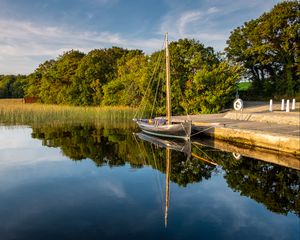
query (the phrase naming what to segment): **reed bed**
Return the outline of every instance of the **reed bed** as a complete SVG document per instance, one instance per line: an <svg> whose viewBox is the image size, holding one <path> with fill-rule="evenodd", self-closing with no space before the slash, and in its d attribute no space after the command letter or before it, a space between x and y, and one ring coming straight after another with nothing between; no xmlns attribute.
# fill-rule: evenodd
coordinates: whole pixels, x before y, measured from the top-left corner
<svg viewBox="0 0 300 240"><path fill-rule="evenodd" d="M112 123L117 122L127 122L131 121L135 113L136 109L124 106L90 107L69 106L63 105L55 105L34 103L32 104L24 104L21 99L0 99L0 123L5 124L13 124L17 125L21 124L30 125L53 124L63 124L67 123L84 124L92 123L94 124L106 122Z"/></svg>

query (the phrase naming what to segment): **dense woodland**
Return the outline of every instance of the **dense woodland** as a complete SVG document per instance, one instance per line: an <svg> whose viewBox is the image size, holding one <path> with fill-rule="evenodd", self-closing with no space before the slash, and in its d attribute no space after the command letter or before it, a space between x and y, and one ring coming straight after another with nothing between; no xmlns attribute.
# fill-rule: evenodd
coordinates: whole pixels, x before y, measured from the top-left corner
<svg viewBox="0 0 300 240"><path fill-rule="evenodd" d="M285 1L278 4L269 12L264 14L257 19L247 22L232 31L224 53L218 53L194 39L181 39L170 43L171 69L173 112L203 113L218 112L234 99L238 82L245 79L251 82L251 88L241 92L242 97L261 98L289 96L300 96L300 72L299 61L300 41L299 36L300 30L300 3L296 1ZM105 49L95 49L86 54L76 50L72 50L64 53L55 59L48 60L43 63L32 73L27 76L0 75L0 98L11 98L29 96L38 97L40 102L45 103L79 105L125 105L134 107L155 105L155 110L159 115L165 111L164 102L165 89L164 84L165 68L164 53L163 49L147 55L140 50L130 50L118 47L112 47ZM155 100L149 96L157 96Z"/></svg>

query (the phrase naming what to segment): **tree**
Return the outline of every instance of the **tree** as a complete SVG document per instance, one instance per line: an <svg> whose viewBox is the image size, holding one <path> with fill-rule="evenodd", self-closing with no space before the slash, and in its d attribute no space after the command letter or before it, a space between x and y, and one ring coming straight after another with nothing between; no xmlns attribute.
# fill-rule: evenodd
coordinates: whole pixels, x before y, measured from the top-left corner
<svg viewBox="0 0 300 240"><path fill-rule="evenodd" d="M204 65L204 67L196 72L192 81L187 82L186 92L185 90L186 101L184 102L185 106L189 113L197 113L201 111L203 113L213 113L218 112L224 108L232 99L236 90L236 84L240 78L240 74L241 68L236 65L232 66L227 62L222 62L212 66Z"/></svg>
<svg viewBox="0 0 300 240"><path fill-rule="evenodd" d="M104 86L104 96L103 105L126 105L136 107L140 104L142 98L145 90L145 86L148 78L147 73L147 57L141 52L133 52L129 53L118 61L117 68L117 78L113 80Z"/></svg>
<svg viewBox="0 0 300 240"><path fill-rule="evenodd" d="M187 111L189 112L189 102L186 97L190 98L199 97L195 92L190 91L190 95L184 93L189 90L188 87L189 87L188 83L193 81L195 73L208 66L212 66L220 62L219 56L214 51L212 47L206 47L201 43L193 39L180 39L177 41L170 43L169 47L171 63L171 90L172 114L183 114ZM149 62L149 72L155 72L154 79L154 89L151 94L157 96L156 107L157 115L165 114L165 97L166 93L165 80L165 64L164 57L159 57L164 55L163 49L162 51L153 53ZM157 84L161 84L161 87L157 89ZM157 60L160 59L158 68L157 66ZM149 74L150 77L153 74Z"/></svg>
<svg viewBox="0 0 300 240"><path fill-rule="evenodd" d="M27 83L25 87L24 88L25 96L30 97L37 97L39 96L41 91L41 87L42 77L52 68L55 63L55 60L51 59L52 60L48 60L41 64L39 66L35 71L28 76L27 77Z"/></svg>
<svg viewBox="0 0 300 240"><path fill-rule="evenodd" d="M42 75L40 87L39 97L43 103L55 103L57 104L62 103L66 104L71 103L70 92L71 87L76 70L81 60L85 54L75 50L71 50L58 57L58 59L50 65Z"/></svg>
<svg viewBox="0 0 300 240"><path fill-rule="evenodd" d="M250 79L252 82L253 93L265 96L281 96L286 95L291 96L300 93L300 80L299 56L300 46L299 42L300 16L300 5L299 1L285 1L276 5L269 13L265 13L257 19L247 22L242 26L235 29L231 34L227 42L228 46L225 50L229 59L235 63L241 63L247 71L245 77Z"/></svg>
<svg viewBox="0 0 300 240"><path fill-rule="evenodd" d="M102 101L103 95L103 86L113 79L116 74L116 67L118 59L125 55L129 52L128 50L116 47L113 47L109 49L97 49L93 50L86 55L82 60L79 65L75 75L73 83L71 87L72 103L78 105L100 105Z"/></svg>
<svg viewBox="0 0 300 240"><path fill-rule="evenodd" d="M26 76L24 75L0 75L0 98L20 98L24 96L24 87L26 84Z"/></svg>
<svg viewBox="0 0 300 240"><path fill-rule="evenodd" d="M220 62L218 56L211 47L206 47L201 43L193 39L181 39L176 42L172 42L170 45L171 63L171 78L173 83L172 86L172 94L173 92L172 100L175 104L176 109L173 109L173 112L182 113L186 112L190 113L188 107L185 103L187 99L185 93L188 89L187 90L188 83L193 81L196 72L199 71L207 66L212 66ZM193 98L198 97L197 93L188 96Z"/></svg>

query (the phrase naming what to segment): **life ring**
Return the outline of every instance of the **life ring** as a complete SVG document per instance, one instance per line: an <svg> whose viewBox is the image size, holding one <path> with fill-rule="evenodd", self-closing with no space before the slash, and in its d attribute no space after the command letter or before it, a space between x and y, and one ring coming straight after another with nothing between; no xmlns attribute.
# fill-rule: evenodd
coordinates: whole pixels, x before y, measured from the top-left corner
<svg viewBox="0 0 300 240"><path fill-rule="evenodd" d="M243 103L242 99L239 98L234 101L233 106L236 111L239 111L243 109Z"/></svg>
<svg viewBox="0 0 300 240"><path fill-rule="evenodd" d="M236 160L240 160L242 156L241 154L233 152L232 154L233 156Z"/></svg>

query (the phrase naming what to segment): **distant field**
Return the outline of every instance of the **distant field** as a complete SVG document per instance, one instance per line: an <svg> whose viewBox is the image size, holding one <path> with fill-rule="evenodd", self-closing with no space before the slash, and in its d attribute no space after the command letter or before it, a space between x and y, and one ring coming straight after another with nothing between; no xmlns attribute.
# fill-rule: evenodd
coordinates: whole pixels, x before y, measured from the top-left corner
<svg viewBox="0 0 300 240"><path fill-rule="evenodd" d="M5 124L33 124L56 123L97 123L103 121L111 123L117 121L130 121L134 116L136 109L131 108L124 106L96 107L85 107L61 105L41 104L37 103L29 104L24 104L22 99L0 99L0 123Z"/></svg>
<svg viewBox="0 0 300 240"><path fill-rule="evenodd" d="M239 83L238 84L238 89L243 91L248 90L251 86L251 82L241 82Z"/></svg>

